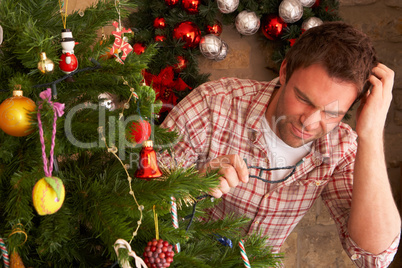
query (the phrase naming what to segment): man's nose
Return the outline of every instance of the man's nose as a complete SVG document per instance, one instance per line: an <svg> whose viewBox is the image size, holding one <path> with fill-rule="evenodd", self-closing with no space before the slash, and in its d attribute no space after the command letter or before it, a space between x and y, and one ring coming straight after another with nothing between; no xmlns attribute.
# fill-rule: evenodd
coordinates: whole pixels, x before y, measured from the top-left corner
<svg viewBox="0 0 402 268"><path fill-rule="evenodd" d="M316 129L319 128L320 124L320 122L322 119L321 111L317 109L309 113L306 113L301 116L301 123L303 127L303 130L308 132Z"/></svg>

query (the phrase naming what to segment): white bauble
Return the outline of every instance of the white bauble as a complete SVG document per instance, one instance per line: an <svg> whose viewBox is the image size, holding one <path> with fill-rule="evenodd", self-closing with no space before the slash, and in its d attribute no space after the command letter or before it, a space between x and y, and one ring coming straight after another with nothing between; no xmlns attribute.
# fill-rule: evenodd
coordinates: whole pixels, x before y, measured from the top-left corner
<svg viewBox="0 0 402 268"><path fill-rule="evenodd" d="M299 20L300 20L303 15L303 7L300 1L301 0L283 0L279 6L279 16L287 23L293 23Z"/></svg>
<svg viewBox="0 0 402 268"><path fill-rule="evenodd" d="M260 26L260 20L256 14L255 12L251 11L244 10L238 14L235 20L235 24L237 31L243 35L251 35L257 32Z"/></svg>
<svg viewBox="0 0 402 268"><path fill-rule="evenodd" d="M220 38L217 36L213 34L209 34L202 37L199 44L199 48L201 52L206 58L210 59L214 59L220 54L222 46L222 42Z"/></svg>

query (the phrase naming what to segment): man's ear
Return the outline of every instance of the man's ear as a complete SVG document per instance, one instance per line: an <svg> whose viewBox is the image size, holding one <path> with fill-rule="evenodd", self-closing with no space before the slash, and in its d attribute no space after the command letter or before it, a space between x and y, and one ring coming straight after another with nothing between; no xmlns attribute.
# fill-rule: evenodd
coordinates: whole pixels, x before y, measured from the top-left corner
<svg viewBox="0 0 402 268"><path fill-rule="evenodd" d="M279 73L279 80L281 84L281 85L285 85L286 81L286 64L287 64L286 60L283 60L281 64L280 70Z"/></svg>

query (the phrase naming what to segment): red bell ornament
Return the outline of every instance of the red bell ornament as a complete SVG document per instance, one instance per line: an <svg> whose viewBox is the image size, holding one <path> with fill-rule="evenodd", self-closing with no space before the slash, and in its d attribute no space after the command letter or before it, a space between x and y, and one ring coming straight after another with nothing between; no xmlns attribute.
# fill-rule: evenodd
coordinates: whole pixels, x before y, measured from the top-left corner
<svg viewBox="0 0 402 268"><path fill-rule="evenodd" d="M198 14L199 12L199 10L200 0L182 0L181 5L184 10L188 13L191 14Z"/></svg>
<svg viewBox="0 0 402 268"><path fill-rule="evenodd" d="M261 28L264 35L264 36L270 40L276 40L283 34L283 30L287 27L287 25L278 15L274 14L269 14L262 19L262 23Z"/></svg>
<svg viewBox="0 0 402 268"><path fill-rule="evenodd" d="M201 37L201 32L199 28L194 22L186 21L180 23L176 25L173 31L173 36L174 38L179 40L180 39L185 43L183 47L184 48L195 48L199 44Z"/></svg>
<svg viewBox="0 0 402 268"><path fill-rule="evenodd" d="M143 143L143 146L140 153L138 167L135 173L135 177L149 181L150 180L154 178L162 177L162 173L157 163L156 153L155 152L153 148L153 144L152 140L148 140Z"/></svg>

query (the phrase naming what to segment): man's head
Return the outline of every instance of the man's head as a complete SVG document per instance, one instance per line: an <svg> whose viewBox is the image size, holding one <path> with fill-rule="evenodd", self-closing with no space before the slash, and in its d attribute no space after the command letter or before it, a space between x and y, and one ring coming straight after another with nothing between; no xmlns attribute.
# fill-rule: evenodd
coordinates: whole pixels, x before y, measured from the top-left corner
<svg viewBox="0 0 402 268"><path fill-rule="evenodd" d="M308 67L314 64L320 64L327 72L329 76L345 82L350 82L356 85L359 91L358 99L369 89L370 85L368 81L371 71L378 63L374 47L368 37L363 33L343 22L327 22L303 33L286 55L285 59L286 63L286 81L288 81L295 70Z"/></svg>
<svg viewBox="0 0 402 268"><path fill-rule="evenodd" d="M282 64L279 75L281 87L271 101L266 112L266 118L279 138L292 147L299 147L308 142L318 139L334 129L338 125L354 102L369 88L368 78L377 62L374 49L366 36L352 27L341 22L331 22L311 29L305 32L290 50Z"/></svg>

